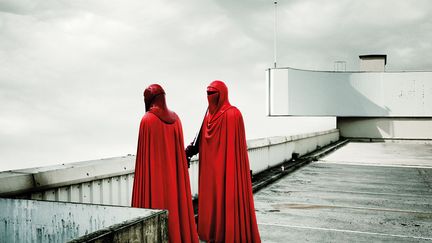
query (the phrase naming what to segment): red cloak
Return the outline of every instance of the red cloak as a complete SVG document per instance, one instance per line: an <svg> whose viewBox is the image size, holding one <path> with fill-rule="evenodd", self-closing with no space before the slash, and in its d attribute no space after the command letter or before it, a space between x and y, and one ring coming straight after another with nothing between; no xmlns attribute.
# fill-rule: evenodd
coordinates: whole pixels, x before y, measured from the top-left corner
<svg viewBox="0 0 432 243"><path fill-rule="evenodd" d="M228 98L228 89L222 81L213 81L208 88L209 109L204 119L199 144L199 183L198 216L198 233L201 240L212 242L260 242L260 238L256 220L253 197L244 125L242 115L236 107L230 105Z"/></svg>
<svg viewBox="0 0 432 243"><path fill-rule="evenodd" d="M143 116L140 125L132 198L132 207L159 209L168 209L168 222L169 242L173 243L182 242L198 242L198 237L195 224L192 204L190 184L186 158L185 154L181 121L175 113L167 109L165 102L165 93L160 85L151 85L144 93L147 113Z"/></svg>

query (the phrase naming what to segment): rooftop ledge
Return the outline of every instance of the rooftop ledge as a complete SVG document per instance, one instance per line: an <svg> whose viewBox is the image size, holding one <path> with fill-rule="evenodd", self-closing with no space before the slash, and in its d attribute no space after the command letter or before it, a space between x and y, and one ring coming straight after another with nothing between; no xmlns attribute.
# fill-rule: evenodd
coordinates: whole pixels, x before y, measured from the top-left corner
<svg viewBox="0 0 432 243"><path fill-rule="evenodd" d="M0 172L0 196L7 196L36 191L68 185L80 183L117 176L134 173L135 165L135 155L129 155L125 156L94 160L70 163L52 166L40 167L6 171ZM287 136L280 136L265 138L248 140L247 145L249 151L261 148L268 147L279 144L293 142L304 139L334 133L339 133L339 129L332 129L323 131ZM196 163L196 158L191 162Z"/></svg>

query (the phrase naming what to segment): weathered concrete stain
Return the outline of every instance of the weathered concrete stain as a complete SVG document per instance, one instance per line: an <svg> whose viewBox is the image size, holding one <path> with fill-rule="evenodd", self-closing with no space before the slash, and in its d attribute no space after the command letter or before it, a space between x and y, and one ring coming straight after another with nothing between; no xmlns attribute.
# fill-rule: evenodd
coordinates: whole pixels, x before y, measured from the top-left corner
<svg viewBox="0 0 432 243"><path fill-rule="evenodd" d="M146 217L140 217L117 224L111 226L94 232L70 241L70 243L79 243L84 242L88 243L99 242L127 242L131 243L148 242L157 242L164 243L168 242L168 230L167 226L168 220L166 210Z"/></svg>
<svg viewBox="0 0 432 243"><path fill-rule="evenodd" d="M300 204L290 203L286 203L284 204L272 204L272 208L273 207L277 209L283 209L287 208L294 209L314 209L325 208L329 208L332 206L324 205L315 205L309 204L311 205L305 204Z"/></svg>
<svg viewBox="0 0 432 243"><path fill-rule="evenodd" d="M73 203L55 202L28 200L0 198L0 243L43 242L64 242L81 236L94 231L123 221L141 216L148 216L161 211L126 207L112 206L107 206Z"/></svg>

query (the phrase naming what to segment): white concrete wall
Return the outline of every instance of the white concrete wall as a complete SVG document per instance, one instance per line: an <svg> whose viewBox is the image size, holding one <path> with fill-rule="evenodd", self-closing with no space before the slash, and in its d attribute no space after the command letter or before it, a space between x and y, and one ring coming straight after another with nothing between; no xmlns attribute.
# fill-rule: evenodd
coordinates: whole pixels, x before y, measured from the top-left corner
<svg viewBox="0 0 432 243"><path fill-rule="evenodd" d="M6 172L0 173L0 195L19 195L24 198L58 201L130 206L135 162L135 155L101 160L81 162L71 164ZM300 156L336 141L339 139L339 132L336 128L331 130L290 136L282 136L251 140L247 141L250 167L254 175L267 169L291 159L292 153L299 153ZM198 181L199 163L195 157L191 162L189 171L191 186L192 196L196 197L198 193ZM32 190L36 192L28 192Z"/></svg>
<svg viewBox="0 0 432 243"><path fill-rule="evenodd" d="M384 72L385 70L385 59L383 58L366 58L360 60L360 71L367 71Z"/></svg>
<svg viewBox="0 0 432 243"><path fill-rule="evenodd" d="M341 136L349 138L373 138L396 139L432 139L432 118L337 118L337 125L340 131Z"/></svg>
<svg viewBox="0 0 432 243"><path fill-rule="evenodd" d="M317 116L360 117L432 117L432 72L332 72L299 70L288 68L280 68L278 69L270 69L269 93L270 97L269 101L270 115Z"/></svg>
<svg viewBox="0 0 432 243"><path fill-rule="evenodd" d="M278 102L270 102L268 109L270 109L270 113L268 112L266 113L273 115L285 115L289 108L289 96L287 95L288 87L288 72L284 71L279 71L278 69L274 69L267 72L270 73L267 75L269 88L270 93L268 97L272 97L272 99Z"/></svg>
<svg viewBox="0 0 432 243"><path fill-rule="evenodd" d="M0 198L0 243L45 242L65 242L124 221L133 219L137 217L151 217L151 215L159 214L162 210L155 210L136 208L131 208L112 206L81 204L39 201L31 200L9 199Z"/></svg>
<svg viewBox="0 0 432 243"><path fill-rule="evenodd" d="M314 151L319 148L339 140L339 133L337 129L326 131L290 136L283 136L252 140L248 141L248 151L250 163L250 167L254 175L276 165L281 164L282 162L290 160L293 153L297 153L301 156Z"/></svg>

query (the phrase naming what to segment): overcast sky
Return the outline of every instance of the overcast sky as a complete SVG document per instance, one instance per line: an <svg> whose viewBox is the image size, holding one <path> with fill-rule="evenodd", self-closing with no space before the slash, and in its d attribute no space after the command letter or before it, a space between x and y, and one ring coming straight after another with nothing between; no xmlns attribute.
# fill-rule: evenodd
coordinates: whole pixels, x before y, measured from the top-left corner
<svg viewBox="0 0 432 243"><path fill-rule="evenodd" d="M150 83L159 83L166 89L168 106L179 114L182 119L186 143L190 142L199 128L207 105L205 89L212 80L219 79L227 83L232 104L237 106L243 113L248 139L268 136L293 134L335 128L335 118L266 118L265 70L273 65L273 45L274 3L268 0L224 1L197 0L193 1L89 0L0 0L0 170L44 165L135 154L139 121L144 112L142 92ZM315 0L283 1L278 2L278 65L304 69L333 70L333 61L346 60L348 70L359 70L358 54L388 54L387 70L432 70L432 1L408 0Z"/></svg>

